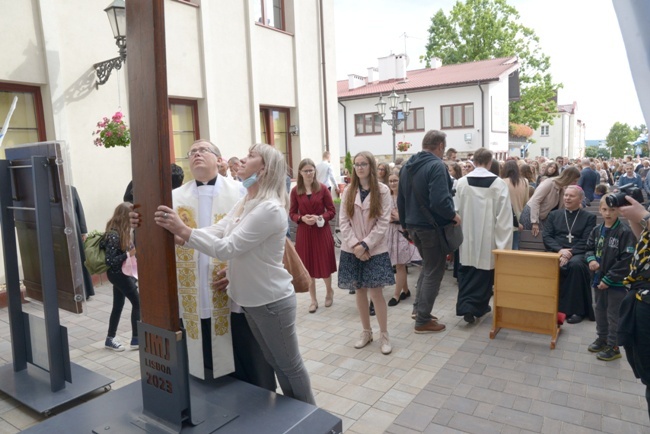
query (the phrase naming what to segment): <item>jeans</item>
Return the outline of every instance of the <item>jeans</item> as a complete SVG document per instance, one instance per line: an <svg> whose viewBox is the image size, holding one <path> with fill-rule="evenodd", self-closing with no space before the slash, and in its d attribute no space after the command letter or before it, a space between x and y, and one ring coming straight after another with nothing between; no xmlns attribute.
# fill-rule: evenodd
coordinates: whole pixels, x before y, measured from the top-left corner
<svg viewBox="0 0 650 434"><path fill-rule="evenodd" d="M613 347L617 345L617 336L619 313L622 300L625 298L627 291L622 288L618 289L610 288L605 290L601 290L597 288L593 288L595 304L594 310L595 314L597 334L598 338Z"/></svg>
<svg viewBox="0 0 650 434"><path fill-rule="evenodd" d="M113 338L116 334L120 318L126 298L128 298L132 305L131 319L132 333L132 337L138 337L137 327L137 323L140 319L140 301L135 277L127 276L120 271L116 272L109 270L107 273L108 280L113 284L113 305L109 320L109 327L107 336Z"/></svg>
<svg viewBox="0 0 650 434"><path fill-rule="evenodd" d="M422 258L422 267L416 288L417 290L414 303L414 307L416 314L415 326L421 326L430 322L434 318L431 314L432 309L439 292L442 278L444 274L447 254L443 250L442 245L441 234L440 230L419 228L409 228L408 230Z"/></svg>
<svg viewBox="0 0 650 434"><path fill-rule="evenodd" d="M513 233L512 250L519 250L519 246L521 237L521 232L518 230L514 230Z"/></svg>
<svg viewBox="0 0 650 434"><path fill-rule="evenodd" d="M274 369L284 395L315 405L315 402L311 388L309 376L302 359L299 348L295 324L296 312L296 297L292 295L283 299L262 306L252 307L242 307L253 335L260 345L265 358Z"/></svg>

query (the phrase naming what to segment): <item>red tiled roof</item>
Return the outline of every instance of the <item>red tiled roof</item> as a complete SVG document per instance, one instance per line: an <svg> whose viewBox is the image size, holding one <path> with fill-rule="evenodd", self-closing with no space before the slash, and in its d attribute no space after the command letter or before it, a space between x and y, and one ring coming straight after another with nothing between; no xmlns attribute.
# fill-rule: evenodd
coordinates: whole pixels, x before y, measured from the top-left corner
<svg viewBox="0 0 650 434"><path fill-rule="evenodd" d="M337 82L338 99L351 99L379 93L389 94L393 88L397 91L402 91L453 86L468 83L495 81L505 73L517 70L519 65L516 57L509 57L443 66L435 69L424 69L407 71L407 80L395 79L371 83L352 90L348 90L348 80L341 80Z"/></svg>
<svg viewBox="0 0 650 434"><path fill-rule="evenodd" d="M573 102L572 104L566 104L560 105L559 103L557 107L558 113L565 112L571 114L575 114L575 111L577 107L577 103Z"/></svg>

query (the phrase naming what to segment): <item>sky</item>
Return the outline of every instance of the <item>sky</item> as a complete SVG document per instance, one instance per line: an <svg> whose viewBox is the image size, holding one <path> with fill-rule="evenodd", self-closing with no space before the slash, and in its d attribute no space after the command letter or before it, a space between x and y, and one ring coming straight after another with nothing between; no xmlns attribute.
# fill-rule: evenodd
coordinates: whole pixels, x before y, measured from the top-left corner
<svg viewBox="0 0 650 434"><path fill-rule="evenodd" d="M603 140L615 122L626 123L631 126L645 124L634 85L618 21L611 0L507 0L509 4L518 10L522 24L534 30L540 41L541 50L550 57L553 81L565 85L559 91L558 104L577 103L577 118L586 123L586 139ZM408 70L425 68L419 57L424 54L431 18L440 8L447 14L457 0L334 0L337 81L347 79L347 75L352 73L367 76L367 67L377 66L377 58L393 53L407 53L409 60Z"/></svg>

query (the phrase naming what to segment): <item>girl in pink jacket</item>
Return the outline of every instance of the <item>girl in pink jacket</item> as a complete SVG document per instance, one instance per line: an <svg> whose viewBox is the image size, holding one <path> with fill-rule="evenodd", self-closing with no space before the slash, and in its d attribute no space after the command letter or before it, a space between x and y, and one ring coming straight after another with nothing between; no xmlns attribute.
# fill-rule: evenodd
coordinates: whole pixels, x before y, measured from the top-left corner
<svg viewBox="0 0 650 434"><path fill-rule="evenodd" d="M356 301L363 329L360 340L353 346L359 349L374 341L370 322L368 294L373 301L380 330L380 350L384 355L392 352L387 330L387 306L382 292L384 285L394 285L395 281L385 238L389 223L391 208L390 193L388 187L378 181L375 157L369 152L364 151L357 154L354 159L354 169L351 180L342 197L339 220L339 224L343 238L342 242L338 278L338 286L343 289L356 290Z"/></svg>

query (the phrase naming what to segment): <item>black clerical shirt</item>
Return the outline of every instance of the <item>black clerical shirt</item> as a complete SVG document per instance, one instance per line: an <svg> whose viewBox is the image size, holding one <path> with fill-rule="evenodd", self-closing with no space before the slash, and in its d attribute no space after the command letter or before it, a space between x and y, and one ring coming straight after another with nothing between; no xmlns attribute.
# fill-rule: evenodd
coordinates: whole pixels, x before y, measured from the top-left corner
<svg viewBox="0 0 650 434"><path fill-rule="evenodd" d="M555 252L566 248L571 249L573 255L582 254L586 253L586 246L591 230L596 226L596 215L582 209L571 211L563 209L553 211L549 214L543 229L543 240L547 250Z"/></svg>

